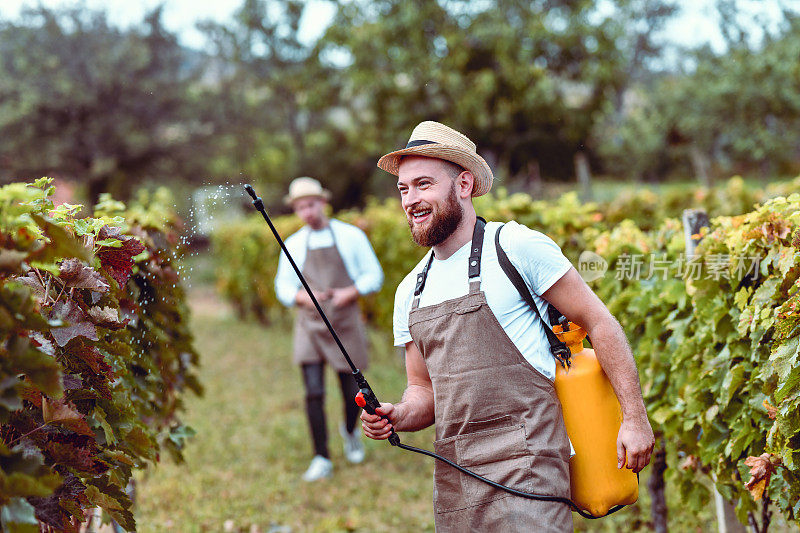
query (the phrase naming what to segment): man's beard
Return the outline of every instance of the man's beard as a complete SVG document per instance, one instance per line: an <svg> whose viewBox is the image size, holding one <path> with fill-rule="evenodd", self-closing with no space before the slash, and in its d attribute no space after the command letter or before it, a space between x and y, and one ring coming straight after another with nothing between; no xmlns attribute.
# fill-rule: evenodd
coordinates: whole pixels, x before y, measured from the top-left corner
<svg viewBox="0 0 800 533"><path fill-rule="evenodd" d="M431 247L442 243L457 229L463 217L463 208L459 202L454 185L451 189L449 194L444 204L443 210L439 212L432 209L431 219L424 228L414 224L412 220L408 220L413 240L417 245L425 247Z"/></svg>

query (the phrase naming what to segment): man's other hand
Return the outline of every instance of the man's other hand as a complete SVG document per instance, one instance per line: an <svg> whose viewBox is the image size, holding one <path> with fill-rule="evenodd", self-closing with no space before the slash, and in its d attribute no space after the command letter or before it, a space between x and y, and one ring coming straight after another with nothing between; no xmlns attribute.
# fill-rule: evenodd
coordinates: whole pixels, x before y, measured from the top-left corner
<svg viewBox="0 0 800 533"><path fill-rule="evenodd" d="M653 431L646 416L632 420L623 419L617 439L618 468L626 467L636 473L640 472L650 461L651 455L655 444Z"/></svg>

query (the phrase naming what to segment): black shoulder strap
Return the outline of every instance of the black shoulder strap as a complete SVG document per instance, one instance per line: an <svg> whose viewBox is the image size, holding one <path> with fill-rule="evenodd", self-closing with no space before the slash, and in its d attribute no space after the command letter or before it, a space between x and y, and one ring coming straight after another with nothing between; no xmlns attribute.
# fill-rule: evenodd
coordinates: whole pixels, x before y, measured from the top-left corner
<svg viewBox="0 0 800 533"><path fill-rule="evenodd" d="M499 264L509 279L518 291L523 299L532 309L538 318L544 325L544 329L550 344L550 350L553 356L565 367L569 367L571 363L570 358L571 353L566 344L560 341L547 322L543 320L539 311L527 286L519 273L513 265L505 252L500 245L500 231L503 226L497 229L495 236L495 245ZM555 309L551 304L550 309Z"/></svg>

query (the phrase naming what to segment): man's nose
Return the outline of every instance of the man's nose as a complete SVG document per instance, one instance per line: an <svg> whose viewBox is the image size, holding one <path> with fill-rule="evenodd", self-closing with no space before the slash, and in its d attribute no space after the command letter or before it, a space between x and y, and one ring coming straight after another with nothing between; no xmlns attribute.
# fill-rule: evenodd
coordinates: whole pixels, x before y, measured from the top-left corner
<svg viewBox="0 0 800 533"><path fill-rule="evenodd" d="M418 197L416 193L413 188L409 188L406 192L406 194L402 196L402 205L405 210L414 205L419 201Z"/></svg>

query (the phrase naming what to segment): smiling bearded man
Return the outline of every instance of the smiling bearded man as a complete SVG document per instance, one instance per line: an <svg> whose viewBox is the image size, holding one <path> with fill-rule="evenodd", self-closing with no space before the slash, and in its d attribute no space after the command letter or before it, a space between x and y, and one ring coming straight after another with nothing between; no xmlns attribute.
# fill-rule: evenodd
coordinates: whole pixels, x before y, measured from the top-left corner
<svg viewBox="0 0 800 533"><path fill-rule="evenodd" d="M389 420L363 412L361 418L365 434L372 439L387 439L392 431L416 431L436 423L435 452L492 480L522 491L568 498L570 446L554 387L555 363L545 332L548 301L588 332L603 370L609 377L622 409L623 418L617 439L618 465L638 472L648 464L654 441L642 398L635 362L620 325L583 281L555 243L544 234L516 223L487 222L477 217L471 198L488 193L493 180L492 172L471 141L461 133L437 122L423 122L414 129L407 147L383 156L377 166L396 176L399 193L415 242L433 248L397 287L393 323L396 346L404 346L408 385L399 403L382 403L378 412ZM518 498L465 475L438 461L433 474L436 533L472 531L520 531L559 532L572 531L572 514L566 503ZM497 250L500 246L529 288L538 312L528 305L500 267Z"/></svg>

